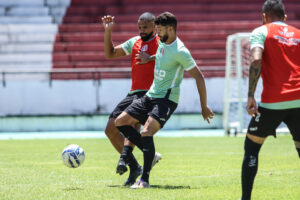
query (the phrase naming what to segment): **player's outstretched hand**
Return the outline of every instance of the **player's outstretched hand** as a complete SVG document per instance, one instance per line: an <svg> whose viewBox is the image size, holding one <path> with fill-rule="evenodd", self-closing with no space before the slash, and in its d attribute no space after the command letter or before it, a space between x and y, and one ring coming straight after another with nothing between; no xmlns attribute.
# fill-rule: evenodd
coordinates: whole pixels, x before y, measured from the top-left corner
<svg viewBox="0 0 300 200"><path fill-rule="evenodd" d="M136 59L141 61L137 62L137 64L145 64L149 62L151 57L150 55L142 51L139 51L137 55L136 53Z"/></svg>
<svg viewBox="0 0 300 200"><path fill-rule="evenodd" d="M108 15L103 17L102 18L102 22L104 26L105 29L111 29L113 27L114 23L114 16Z"/></svg>
<svg viewBox="0 0 300 200"><path fill-rule="evenodd" d="M252 117L256 117L254 116L258 113L256 101L254 97L248 97L248 99L246 107L248 114L252 116Z"/></svg>
<svg viewBox="0 0 300 200"><path fill-rule="evenodd" d="M204 119L205 120L209 123L210 123L210 119L212 119L214 115L214 114L211 109L212 108L210 108L207 106L203 106L202 109L202 115Z"/></svg>

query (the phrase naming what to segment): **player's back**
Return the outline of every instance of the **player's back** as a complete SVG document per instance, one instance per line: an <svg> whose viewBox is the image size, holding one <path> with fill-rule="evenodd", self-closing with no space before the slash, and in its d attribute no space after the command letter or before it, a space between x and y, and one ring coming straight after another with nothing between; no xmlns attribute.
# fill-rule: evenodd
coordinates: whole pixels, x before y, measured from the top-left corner
<svg viewBox="0 0 300 200"><path fill-rule="evenodd" d="M292 26L290 26L282 22L277 22L264 25L267 30L267 34L265 39L263 56L262 59L262 75L264 88L262 96L262 102L267 102L271 103L273 102L288 101L300 98L300 34L300 30Z"/></svg>

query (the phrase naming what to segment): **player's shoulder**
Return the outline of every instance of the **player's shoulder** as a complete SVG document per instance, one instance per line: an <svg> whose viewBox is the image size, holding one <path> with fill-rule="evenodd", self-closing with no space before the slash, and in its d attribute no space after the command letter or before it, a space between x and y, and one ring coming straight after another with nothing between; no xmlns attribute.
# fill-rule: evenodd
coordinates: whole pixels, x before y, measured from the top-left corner
<svg viewBox="0 0 300 200"><path fill-rule="evenodd" d="M267 25L262 25L258 27L257 27L253 30L251 34L253 35L254 34L258 34L266 31L264 30L267 30Z"/></svg>
<svg viewBox="0 0 300 200"><path fill-rule="evenodd" d="M178 38L177 39L176 43L177 41L177 52L179 55L183 55L183 56L187 54L188 53L189 55L189 50L188 49L182 41Z"/></svg>
<svg viewBox="0 0 300 200"><path fill-rule="evenodd" d="M139 36L134 36L127 40L129 42L133 42L133 43L139 40L141 40L141 37Z"/></svg>
<svg viewBox="0 0 300 200"><path fill-rule="evenodd" d="M288 25L288 29L290 29L297 32L299 35L300 33L300 29L292 25Z"/></svg>

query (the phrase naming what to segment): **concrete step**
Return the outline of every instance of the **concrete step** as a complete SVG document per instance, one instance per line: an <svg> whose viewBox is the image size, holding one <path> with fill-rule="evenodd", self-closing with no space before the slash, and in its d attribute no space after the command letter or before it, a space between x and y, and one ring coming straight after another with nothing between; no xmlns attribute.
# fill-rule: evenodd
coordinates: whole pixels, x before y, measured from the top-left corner
<svg viewBox="0 0 300 200"><path fill-rule="evenodd" d="M62 6L60 7L52 7L48 8L50 9L50 14L53 16L64 16L66 12L67 8L67 7Z"/></svg>
<svg viewBox="0 0 300 200"><path fill-rule="evenodd" d="M41 63L14 63L16 64L10 63L4 64L0 64L0 70L8 70L17 69L15 70L22 69L50 69L52 68L52 64L48 62L42 63L44 62L39 62Z"/></svg>
<svg viewBox="0 0 300 200"><path fill-rule="evenodd" d="M52 17L53 16L22 16L24 17L16 16L4 16L6 17L1 16L0 19L0 24L51 24L53 20Z"/></svg>
<svg viewBox="0 0 300 200"><path fill-rule="evenodd" d="M48 16L49 14L49 8L47 7L11 7L8 9L6 9L5 15L8 16Z"/></svg>
<svg viewBox="0 0 300 200"><path fill-rule="evenodd" d="M23 7L27 6L29 7L36 6L43 6L44 4L44 0L0 0L0 6L3 7L20 6L25 6Z"/></svg>
<svg viewBox="0 0 300 200"><path fill-rule="evenodd" d="M68 7L70 4L71 0L43 0L45 1L45 5L47 5L51 7L56 7L61 6Z"/></svg>
<svg viewBox="0 0 300 200"><path fill-rule="evenodd" d="M21 64L26 63L51 63L52 59L52 54L48 53L40 53L22 54L13 53L15 54L0 54L0 64L6 64L8 63L13 64L17 63Z"/></svg>
<svg viewBox="0 0 300 200"><path fill-rule="evenodd" d="M17 35L13 35L1 34L0 37L0 44L18 43L46 43L44 42L54 43L55 39L55 35L53 34L35 34Z"/></svg>
<svg viewBox="0 0 300 200"><path fill-rule="evenodd" d="M4 44L0 46L0 53L6 54L17 53L52 53L53 47L53 43L39 43L37 44Z"/></svg>
<svg viewBox="0 0 300 200"><path fill-rule="evenodd" d="M4 16L5 14L5 8L4 7L0 7L0 16Z"/></svg>
<svg viewBox="0 0 300 200"><path fill-rule="evenodd" d="M0 34L8 34L12 35L19 34L34 34L32 33L39 34L43 33L52 34L56 34L58 31L58 26L55 24L0 24Z"/></svg>

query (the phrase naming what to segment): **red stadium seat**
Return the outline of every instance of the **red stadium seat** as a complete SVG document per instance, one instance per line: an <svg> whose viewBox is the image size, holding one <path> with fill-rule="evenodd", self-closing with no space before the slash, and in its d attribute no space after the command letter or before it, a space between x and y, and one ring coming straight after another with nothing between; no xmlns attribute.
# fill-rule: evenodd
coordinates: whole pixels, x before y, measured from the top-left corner
<svg viewBox="0 0 300 200"><path fill-rule="evenodd" d="M56 42L53 49L53 68L85 68L118 67L130 67L130 55L119 59L106 59L104 52L104 31L101 20L102 16L108 14L116 16L116 23L113 29L113 37L114 45L118 45L132 37L138 35L137 24L137 20L140 14L147 11L154 13L156 15L167 10L175 14L178 19L178 34L185 44L190 50L200 68L213 69L204 71L205 77L223 77L225 72L225 55L226 39L228 35L238 32L249 32L261 24L261 0L242 0L238 1L230 0L184 0L167 0L163 1L159 0L152 0L151 2L143 0L112 0L108 1L104 0L72 0L71 6L68 9L62 23L59 27L59 32L56 37ZM288 13L289 24L300 27L300 16L299 12L300 8L299 0L290 0L284 4ZM54 74L51 78L60 79L91 79L96 78L90 73L80 75L74 74ZM130 73L124 75L123 73L101 73L98 77L105 78L130 78Z"/></svg>

